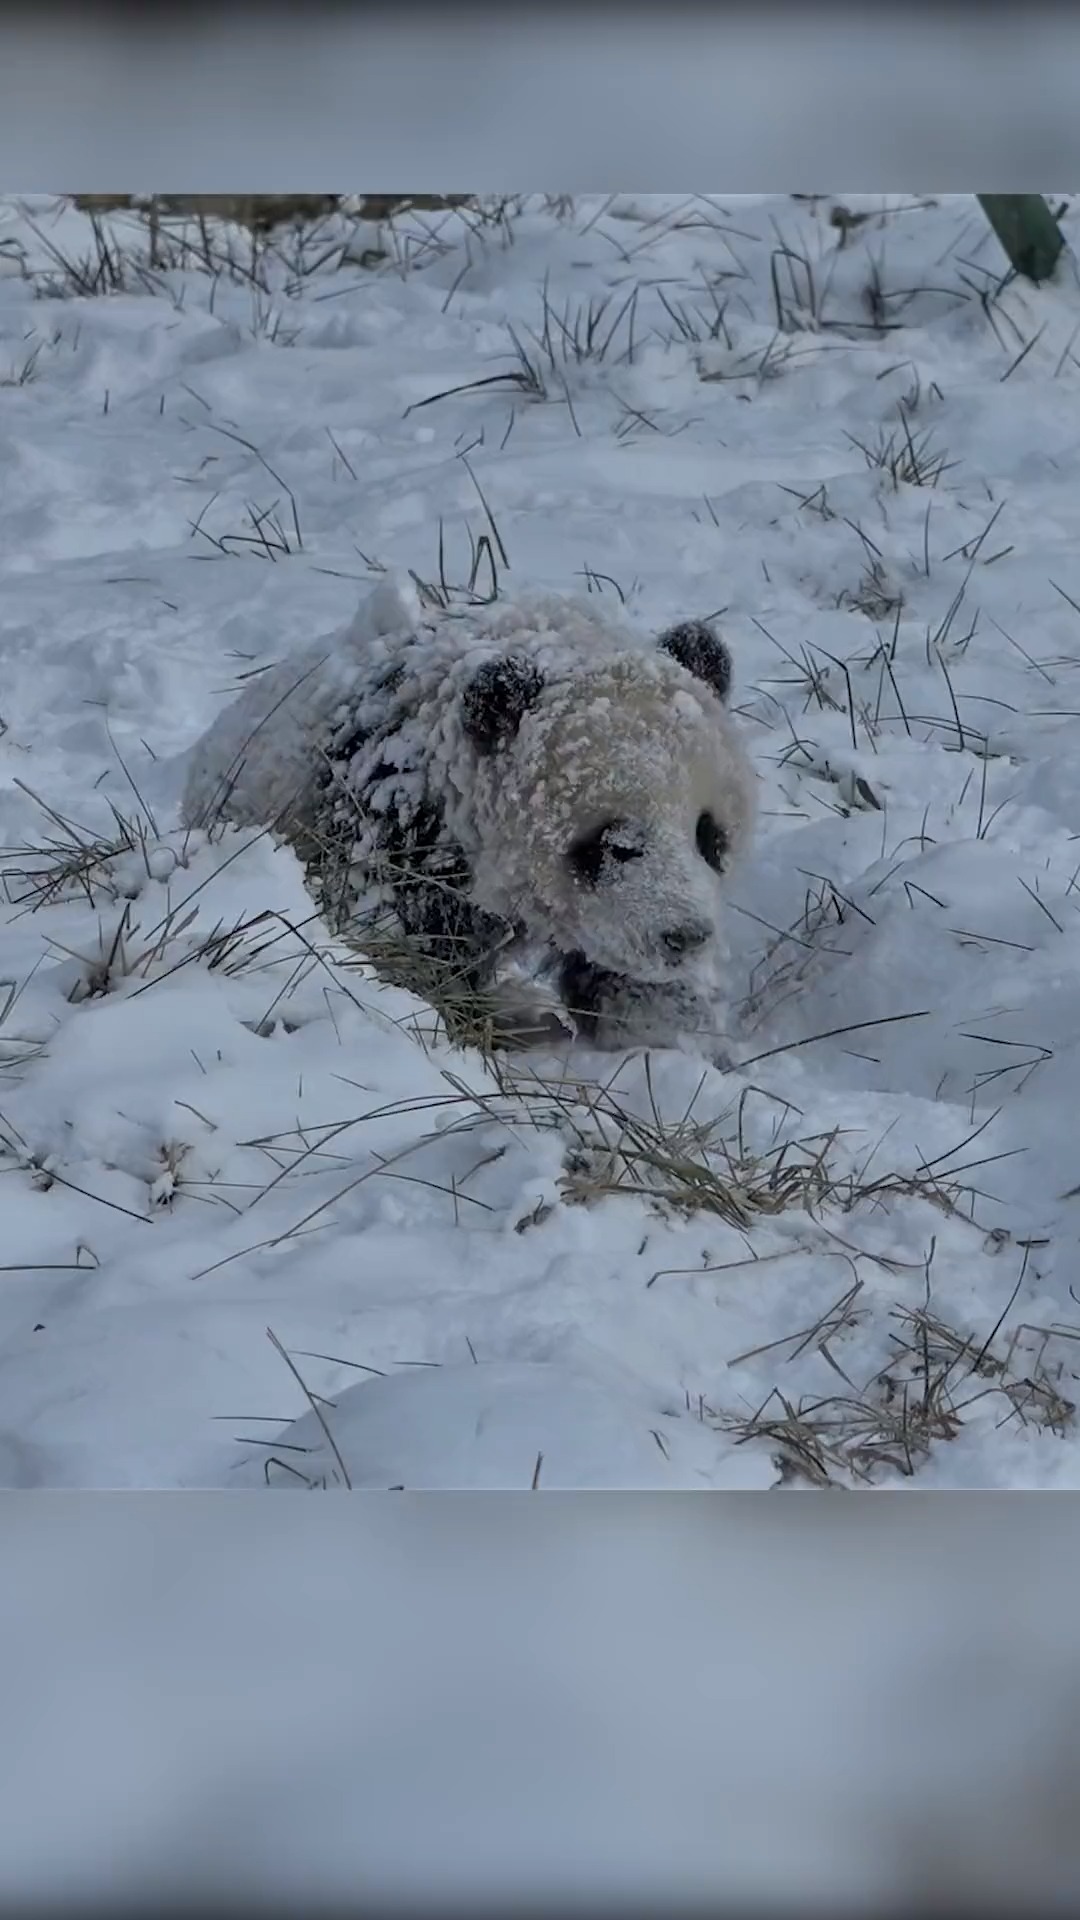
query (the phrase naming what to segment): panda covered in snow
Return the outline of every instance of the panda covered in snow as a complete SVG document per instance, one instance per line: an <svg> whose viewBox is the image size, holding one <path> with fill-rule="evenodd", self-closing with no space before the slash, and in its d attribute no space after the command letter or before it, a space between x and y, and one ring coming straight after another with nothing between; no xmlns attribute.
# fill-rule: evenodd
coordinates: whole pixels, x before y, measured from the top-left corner
<svg viewBox="0 0 1080 1920"><path fill-rule="evenodd" d="M366 916L390 909L403 936L425 954L439 957L505 1015L495 1022L507 1043L536 1041L560 1028L608 1048L637 1044L690 1045L715 1056L723 961L722 912L725 881L752 828L754 777L727 708L732 666L726 646L706 622L688 620L649 640L580 599L540 594L485 608L428 610L411 587L390 580L377 587L348 629L254 677L241 697L221 713L191 754L183 811L187 824L205 827L218 820L273 826L298 851L316 902L335 931L362 939Z"/></svg>

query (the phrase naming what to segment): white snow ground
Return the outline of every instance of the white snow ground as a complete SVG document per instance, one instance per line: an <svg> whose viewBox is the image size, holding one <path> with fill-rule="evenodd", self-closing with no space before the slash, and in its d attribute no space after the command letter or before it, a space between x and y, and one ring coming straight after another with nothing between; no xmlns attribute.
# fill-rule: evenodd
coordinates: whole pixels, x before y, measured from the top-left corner
<svg viewBox="0 0 1080 1920"><path fill-rule="evenodd" d="M1074 1122L1080 1003L1080 294L1070 260L1053 289L1001 284L1004 261L973 199L831 199L533 198L495 212L406 217L382 234L341 217L255 261L243 236L214 228L212 272L189 250L151 268L136 220L111 222L122 291L75 291L98 246L88 220L57 199L0 203L0 1150L0 1484L49 1487L460 1486L1080 1485L1075 1389L1080 1161ZM732 894L739 1070L725 1076L674 1054L622 1060L577 1049L516 1065L517 1086L440 1042L422 1006L378 984L319 931L292 855L249 831L208 844L175 826L184 753L243 675L346 619L381 567L439 580L474 585L595 591L653 630L679 615L720 613L738 665L737 703L763 783L760 841Z"/></svg>

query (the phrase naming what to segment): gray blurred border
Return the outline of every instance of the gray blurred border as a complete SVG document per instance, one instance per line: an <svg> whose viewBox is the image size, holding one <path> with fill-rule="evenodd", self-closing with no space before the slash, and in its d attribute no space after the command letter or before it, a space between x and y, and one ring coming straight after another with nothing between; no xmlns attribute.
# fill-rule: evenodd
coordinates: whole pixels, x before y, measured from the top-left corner
<svg viewBox="0 0 1080 1920"><path fill-rule="evenodd" d="M660 6L534 5L338 6L55 6L4 8L0 68L0 177L10 191L117 187L195 191L376 190L485 190L785 191L796 186L902 191L1068 190L1080 160L1080 125L1075 109L1080 20L1075 10L1042 6L873 4Z"/></svg>
<svg viewBox="0 0 1080 1920"><path fill-rule="evenodd" d="M19 1911L133 1911L141 1904L319 1912L362 1900L391 1911L503 1913L546 1904L585 1910L815 1913L1069 1911L1080 1891L1080 1716L1076 1597L1080 1584L1080 1501L1061 1495L304 1495L56 1494L0 1495L0 1639L5 1727L0 1745L0 1903Z"/></svg>

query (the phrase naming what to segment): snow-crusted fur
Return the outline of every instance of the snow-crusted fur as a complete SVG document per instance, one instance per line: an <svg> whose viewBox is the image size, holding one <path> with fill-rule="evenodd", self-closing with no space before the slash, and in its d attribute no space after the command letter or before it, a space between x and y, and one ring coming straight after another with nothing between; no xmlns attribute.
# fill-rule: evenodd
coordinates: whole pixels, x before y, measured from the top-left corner
<svg viewBox="0 0 1080 1920"><path fill-rule="evenodd" d="M411 587L389 580L376 589L348 629L259 675L195 746L183 808L190 825L223 816L241 824L273 824L297 848L317 901L337 931L390 902L404 931L467 968L470 983L570 1009L580 1030L601 1045L674 1044L693 1030L708 1047L722 981L721 915L724 879L752 829L753 777L726 705L732 669L725 644L703 622L687 622L650 641L582 600L536 595L484 609L424 610Z"/></svg>

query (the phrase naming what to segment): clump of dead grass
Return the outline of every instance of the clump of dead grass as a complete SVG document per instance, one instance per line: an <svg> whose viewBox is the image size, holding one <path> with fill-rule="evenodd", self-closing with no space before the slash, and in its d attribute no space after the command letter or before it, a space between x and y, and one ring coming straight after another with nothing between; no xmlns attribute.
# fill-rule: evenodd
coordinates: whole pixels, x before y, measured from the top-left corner
<svg viewBox="0 0 1080 1920"><path fill-rule="evenodd" d="M165 851L156 819L142 803L128 815L108 801L111 825L103 830L86 827L68 817L18 779L15 783L46 816L50 827L39 842L0 850L0 881L7 903L27 913L81 896L90 906L136 897L142 882L155 878L152 856L157 852L173 867L187 864L188 840Z"/></svg>
<svg viewBox="0 0 1080 1920"><path fill-rule="evenodd" d="M848 439L863 455L868 467L878 470L887 477L894 492L906 485L934 489L946 473L958 464L935 445L932 429L913 433L904 403L898 407L899 425L891 430L880 428L874 441L865 442L849 434Z"/></svg>
<svg viewBox="0 0 1080 1920"><path fill-rule="evenodd" d="M646 1116L628 1108L609 1087L599 1099L587 1097L582 1105L590 1125L575 1124L579 1136L566 1173L567 1196L586 1205L613 1193L643 1196L662 1210L682 1215L713 1214L744 1230L756 1219L796 1209L818 1219L826 1210L844 1216L860 1206L882 1205L893 1199L918 1195L951 1212L959 1205L959 1190L929 1166L908 1173L888 1172L871 1178L852 1167L840 1168L833 1157L840 1140L839 1128L821 1136L787 1140L766 1152L754 1152L742 1141L723 1137L719 1121L666 1120L654 1104Z"/></svg>
<svg viewBox="0 0 1080 1920"><path fill-rule="evenodd" d="M24 208L21 215L47 265L30 265L26 249L16 245L12 254L39 295L55 298L88 297L124 292L170 294L166 274L193 270L206 274L214 287L220 279L249 286L261 296L298 294L312 275L346 266L407 272L460 243L460 232L444 241L439 221L456 220L469 238L480 237L509 220L510 202L505 195L498 203L470 194L308 195L181 195L75 194L69 199L86 217L90 233L78 250L61 245L49 228ZM259 310L254 329L258 335L288 345L296 337L276 311Z"/></svg>
<svg viewBox="0 0 1080 1920"><path fill-rule="evenodd" d="M476 986L477 955L474 942L448 931L437 941L405 932L392 908L378 907L347 924L341 932L345 950L337 962L342 973L371 970L385 984L410 994L432 1010L433 1025L413 1016L406 1020L407 1027L425 1046L443 1041L455 1048L472 1048L490 1059L521 1044L519 1034L507 1024L505 1006L497 988Z"/></svg>
<svg viewBox="0 0 1080 1920"><path fill-rule="evenodd" d="M937 1445L957 1439L974 1407L984 1402L995 1403L999 1426L1015 1420L1063 1435L1074 1423L1077 1402L1066 1389L1078 1377L1060 1354L1060 1342L1080 1340L1078 1328L1019 1325L1002 1349L997 1340L1027 1271L1030 1246L1024 1245L1020 1275L1004 1313L986 1337L956 1328L932 1303L929 1280L934 1253L933 1241L926 1264L926 1297L921 1305L898 1303L891 1308L890 1359L861 1386L844 1371L830 1345L838 1332L854 1325L861 1313L859 1280L815 1326L771 1345L792 1347L790 1357L814 1347L840 1379L843 1389L831 1395L801 1395L795 1400L775 1386L752 1415L708 1412L710 1417L740 1444L768 1445L781 1484L801 1483L820 1488L877 1482L889 1474L912 1479ZM747 1353L728 1363L733 1366L753 1356Z"/></svg>

